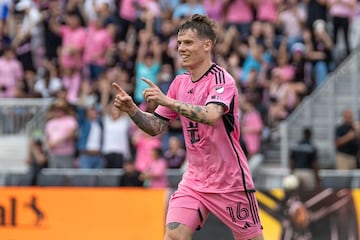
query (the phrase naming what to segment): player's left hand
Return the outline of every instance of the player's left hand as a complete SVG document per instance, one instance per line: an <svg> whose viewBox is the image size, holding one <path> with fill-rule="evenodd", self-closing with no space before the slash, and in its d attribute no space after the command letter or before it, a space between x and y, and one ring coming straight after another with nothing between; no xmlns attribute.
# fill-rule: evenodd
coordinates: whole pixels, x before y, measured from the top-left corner
<svg viewBox="0 0 360 240"><path fill-rule="evenodd" d="M168 98L160 89L157 85L148 79L144 78L140 78L149 85L149 88L147 88L143 91L143 95L147 103L148 102L152 102L156 104L157 105L161 105L166 106L166 105L168 102Z"/></svg>

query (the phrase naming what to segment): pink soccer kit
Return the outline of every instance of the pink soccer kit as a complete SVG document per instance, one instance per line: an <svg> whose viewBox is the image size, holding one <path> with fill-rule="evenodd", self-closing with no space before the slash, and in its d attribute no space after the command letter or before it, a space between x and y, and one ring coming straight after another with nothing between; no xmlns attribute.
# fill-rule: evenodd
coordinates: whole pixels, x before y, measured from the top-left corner
<svg viewBox="0 0 360 240"><path fill-rule="evenodd" d="M181 115L180 118L184 132L188 163L187 169L183 176L178 189L173 195L170 201L167 222L179 222L188 226L192 229L203 222L209 212L213 213L233 230L235 237L237 232L249 238L262 231L257 208L257 203L254 197L254 185L246 158L240 146L240 135L238 107L238 93L235 81L230 74L214 63L199 81L193 82L190 74L186 73L177 76L172 83L168 91L168 97L190 104L203 106L212 103L219 104L225 106L225 112L221 120L213 126L195 122ZM177 113L160 105L155 111L155 115L170 121L178 117ZM198 221L194 221L194 217L186 212L190 209L194 209L199 212ZM244 209L245 215L240 212L236 215L237 206L241 206L240 210ZM228 198L219 197L223 195ZM235 239L243 239L238 237Z"/></svg>

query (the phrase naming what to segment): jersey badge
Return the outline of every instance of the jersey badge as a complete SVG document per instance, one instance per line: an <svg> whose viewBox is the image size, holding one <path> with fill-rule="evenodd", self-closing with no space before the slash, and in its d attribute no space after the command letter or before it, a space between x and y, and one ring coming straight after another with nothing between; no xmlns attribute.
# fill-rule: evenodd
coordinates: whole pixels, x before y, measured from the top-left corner
<svg viewBox="0 0 360 240"><path fill-rule="evenodd" d="M224 87L222 86L218 86L215 88L217 93L223 93L224 91Z"/></svg>

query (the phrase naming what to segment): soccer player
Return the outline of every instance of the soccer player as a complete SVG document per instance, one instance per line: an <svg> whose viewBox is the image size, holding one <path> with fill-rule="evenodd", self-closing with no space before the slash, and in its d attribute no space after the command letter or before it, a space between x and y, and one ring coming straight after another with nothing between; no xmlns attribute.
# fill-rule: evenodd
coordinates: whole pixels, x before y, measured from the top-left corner
<svg viewBox="0 0 360 240"><path fill-rule="evenodd" d="M167 130L169 122L180 116L183 129L187 152L188 166L178 187L170 199L166 220L166 233L165 240L189 240L196 229L200 229L210 212L214 214L231 229L236 240L263 240L262 228L260 220L254 186L248 164L239 142L238 93L235 81L223 68L212 62L211 53L216 41L215 23L206 16L195 14L179 27L177 37L178 51L183 67L188 71L176 77L173 81L166 96L154 83L146 79L142 79L150 86L143 93L145 101L158 105L153 113L141 111L136 105L131 97L117 84L112 83L117 92L113 104L122 111L127 112L136 125L149 134L154 135L160 134Z"/></svg>

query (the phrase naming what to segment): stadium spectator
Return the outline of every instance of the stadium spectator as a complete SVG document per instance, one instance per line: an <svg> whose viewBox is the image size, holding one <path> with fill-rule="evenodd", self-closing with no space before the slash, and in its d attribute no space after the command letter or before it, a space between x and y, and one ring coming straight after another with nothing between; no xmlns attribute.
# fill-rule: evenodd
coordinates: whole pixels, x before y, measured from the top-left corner
<svg viewBox="0 0 360 240"><path fill-rule="evenodd" d="M256 19L262 22L268 22L274 24L276 21L278 17L278 13L283 1L281 0L253 0L252 3L255 9L256 15Z"/></svg>
<svg viewBox="0 0 360 240"><path fill-rule="evenodd" d="M290 63L294 71L293 81L290 83L291 89L292 87L297 94L297 102L299 103L303 97L312 92L314 88L314 84L313 80L311 76L311 64L308 60L306 56L306 49L304 43L297 42L291 47Z"/></svg>
<svg viewBox="0 0 360 240"><path fill-rule="evenodd" d="M331 38L328 33L326 27L326 23L322 20L317 20L314 24L314 32L307 30L304 31L303 36L307 52L307 58L311 61L312 65L314 80L317 87L323 84L326 78L328 73L332 68L333 61L332 54L333 43Z"/></svg>
<svg viewBox="0 0 360 240"><path fill-rule="evenodd" d="M241 116L240 122L241 136L246 146L249 162L253 156L261 152L261 143L262 131L264 126L261 115L255 107L254 103L247 99L243 99L239 104L242 111Z"/></svg>
<svg viewBox="0 0 360 240"><path fill-rule="evenodd" d="M224 5L225 1L209 0L203 0L203 4L206 14L212 19L213 19L222 25L224 22Z"/></svg>
<svg viewBox="0 0 360 240"><path fill-rule="evenodd" d="M112 36L107 28L105 28L105 24L104 19L98 17L88 24L83 57L84 58L84 62L86 69L89 73L89 78L92 83L96 82L101 74L105 72L106 68L107 61L107 56L109 53L109 49L111 49L113 42Z"/></svg>
<svg viewBox="0 0 360 240"><path fill-rule="evenodd" d="M176 136L172 136L168 138L168 142L167 146L168 146L165 150L163 156L164 158L167 162L167 167L170 169L178 169L182 167L186 160L186 150L184 146L183 145L183 138L180 138Z"/></svg>
<svg viewBox="0 0 360 240"><path fill-rule="evenodd" d="M111 86L106 78L102 78L99 82L99 86L101 93L101 103L103 111L102 121L103 123L103 132L102 149L102 153L104 157L105 163L105 168L122 168L125 161L129 161L132 159L131 144L130 137L131 139L131 123L130 119L127 114L118 110L112 104L108 104L111 98Z"/></svg>
<svg viewBox="0 0 360 240"><path fill-rule="evenodd" d="M0 58L0 98L12 98L17 97L18 92L20 84L24 77L23 68L22 64L16 58L14 50L11 48L5 48L3 54Z"/></svg>
<svg viewBox="0 0 360 240"><path fill-rule="evenodd" d="M36 90L35 92L36 75L34 71L26 71L23 78L19 83L17 90L17 97L20 98L39 98L42 96Z"/></svg>
<svg viewBox="0 0 360 240"><path fill-rule="evenodd" d="M251 3L248 2L250 1L244 0L235 0L231 1L227 0L224 7L225 23L227 27L231 26L235 26L238 31L239 32L242 39L246 39L249 35L251 30L251 24L254 19L254 15L252 9ZM239 14L240 11L243 14Z"/></svg>
<svg viewBox="0 0 360 240"><path fill-rule="evenodd" d="M135 149L135 163L136 169L142 172L143 171L149 167L154 159L153 160L153 155L152 153L153 149L157 148L162 145L161 144L161 138L159 137L153 137L146 133L142 130L136 127L131 136L131 142L133 145Z"/></svg>
<svg viewBox="0 0 360 240"><path fill-rule="evenodd" d="M280 121L286 119L291 108L292 110L296 101L295 92L289 87L289 83L285 82L282 78L282 74L278 68L274 68L271 73L271 76L268 88L269 88L269 97L270 101L269 106L269 122L270 127L276 127Z"/></svg>
<svg viewBox="0 0 360 240"><path fill-rule="evenodd" d="M3 55L3 51L7 48L11 46L11 39L9 34L9 30L10 30L8 25L9 25L7 21L5 20L1 20L0 23L0 56Z"/></svg>
<svg viewBox="0 0 360 240"><path fill-rule="evenodd" d="M32 186L36 186L38 183L38 176L43 168L46 168L48 163L48 157L47 153L45 149L44 143L39 132L35 132L29 141L28 152L28 154L26 158L26 164L29 166L30 184Z"/></svg>
<svg viewBox="0 0 360 240"><path fill-rule="evenodd" d="M61 99L57 99L49 108L47 114L47 121L45 127L46 144L49 155L49 167L54 168L71 168L73 167L76 149L76 140L77 130L78 126L76 118L76 114L73 109L65 100Z"/></svg>
<svg viewBox="0 0 360 240"><path fill-rule="evenodd" d="M165 159L163 157L163 152L161 146L152 149L152 156L153 160L149 166L141 172L140 179L144 181L144 185L147 187L152 188L164 188L168 187L167 168L167 163Z"/></svg>
<svg viewBox="0 0 360 240"><path fill-rule="evenodd" d="M56 65L59 63L58 58L59 58L58 53L60 49L62 42L62 37L52 28L52 24L59 25L66 21L63 12L62 5L60 1L48 1L48 6L42 10L42 25L43 31L44 53L44 60L50 61L52 64ZM44 61L41 63L45 64Z"/></svg>
<svg viewBox="0 0 360 240"><path fill-rule="evenodd" d="M60 50L59 56L59 60L61 72L61 77L64 85L68 90L68 95L67 97L68 101L73 103L77 101L80 93L79 89L81 84L81 72L83 65L83 54L86 38L86 32L85 28L81 24L81 18L77 12L67 12L65 20L66 24L61 26L55 19L51 19L50 26L55 33L59 34L62 38L62 44Z"/></svg>
<svg viewBox="0 0 360 240"><path fill-rule="evenodd" d="M204 7L200 2L199 0L183 0L185 1L180 1L180 4L177 5L174 10L172 15L174 24L176 26L178 26L183 20L196 13L201 14L206 14L206 11Z"/></svg>
<svg viewBox="0 0 360 240"><path fill-rule="evenodd" d="M38 72L38 74L34 87L34 91L38 93L42 98L46 98L55 97L57 92L63 87L61 79L58 76L58 72L57 68L49 61L45 60L43 62L43 68L42 70Z"/></svg>
<svg viewBox="0 0 360 240"><path fill-rule="evenodd" d="M327 2L329 10L329 16L332 21L332 39L335 47L339 46L338 45L339 31L340 29L344 38L346 56L350 54L351 50L350 35L350 24L357 10L358 1L354 0L330 0Z"/></svg>
<svg viewBox="0 0 360 240"><path fill-rule="evenodd" d="M359 146L358 139L360 135L360 127L359 123L353 120L353 113L351 109L345 109L342 114L342 121L337 127L336 125L335 134L336 158L336 169L343 169L348 170L357 168L357 154L359 150Z"/></svg>
<svg viewBox="0 0 360 240"><path fill-rule="evenodd" d="M153 25L148 20L147 23L146 29L139 32L139 46L137 50L137 55L135 69L136 77L135 75L136 83L135 81L134 97L137 104L141 104L144 100L142 93L146 87L146 85L141 79L141 77L145 77L149 79L155 83L157 83L158 75L160 71L161 57L162 52L161 45L158 38L155 38L151 30Z"/></svg>
<svg viewBox="0 0 360 240"><path fill-rule="evenodd" d="M144 183L144 181L140 178L141 172L137 170L136 170L134 161L130 160L124 162L124 171L119 180L119 186L124 187L142 187Z"/></svg>
<svg viewBox="0 0 360 240"><path fill-rule="evenodd" d="M103 158L101 153L103 128L99 111L96 106L92 105L84 108L80 107L78 108L79 130L78 140L79 162L79 168L103 168Z"/></svg>
<svg viewBox="0 0 360 240"><path fill-rule="evenodd" d="M312 139L312 132L310 128L304 128L303 131L302 138L296 145L291 148L290 155L290 167L291 173L298 177L300 184L299 189L306 191L310 191L319 190L320 186L319 166L317 156L317 147L313 144Z"/></svg>
<svg viewBox="0 0 360 240"><path fill-rule="evenodd" d="M286 37L288 41L289 49L291 49L293 45L297 42L302 42L302 34L304 29L304 25L306 20L306 12L304 8L299 5L297 0L289 0L285 5L284 9L279 12L277 22L278 27L282 30L284 37Z"/></svg>
<svg viewBox="0 0 360 240"><path fill-rule="evenodd" d="M103 143L102 152L104 156L105 160L105 168L123 168L123 162L130 159L132 154L131 150L130 133L130 120L128 116L116 109L112 106L108 106L105 110L106 112L103 117L104 132L103 137Z"/></svg>
<svg viewBox="0 0 360 240"><path fill-rule="evenodd" d="M15 5L15 9L19 12L22 12L23 14L22 22L17 27L15 35L12 41L12 45L16 50L17 55L19 59L22 63L25 72L30 71L35 72L35 69L39 66L40 62L38 54L41 49L43 44L42 40L42 36L41 21L42 17L37 5L31 0L21 0Z"/></svg>
<svg viewBox="0 0 360 240"><path fill-rule="evenodd" d="M327 20L328 15L327 2L326 0L304 0L303 3L305 4L306 10L306 14L307 18L306 19L305 28L311 32L313 32L314 28L314 22L318 20L322 20L326 22Z"/></svg>
<svg viewBox="0 0 360 240"><path fill-rule="evenodd" d="M143 5L144 0L138 1L140 0L121 0L119 4L118 10L119 14L118 14L120 22L120 25L119 32L118 36L120 36L120 41L126 40L126 37L130 26L135 26L136 23L139 17L138 12L139 8L142 8L144 4Z"/></svg>

